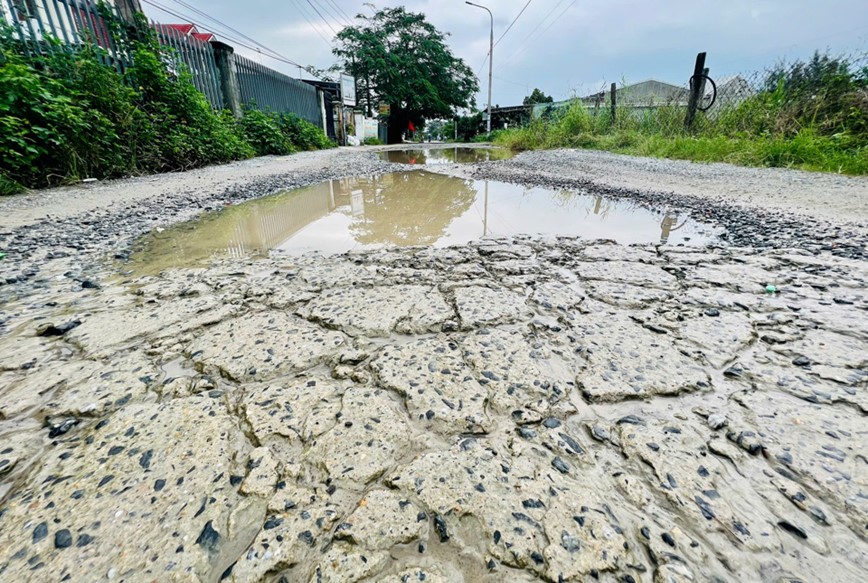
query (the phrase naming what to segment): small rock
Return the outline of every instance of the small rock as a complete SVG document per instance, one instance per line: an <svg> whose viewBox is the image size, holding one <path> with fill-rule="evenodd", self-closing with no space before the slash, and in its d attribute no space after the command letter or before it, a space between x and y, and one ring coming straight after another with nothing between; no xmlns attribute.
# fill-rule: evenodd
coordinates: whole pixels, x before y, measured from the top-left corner
<svg viewBox="0 0 868 583"><path fill-rule="evenodd" d="M71 546L73 541L70 531L67 529L62 529L55 533L54 543L55 547L59 549L63 548L67 548Z"/></svg>
<svg viewBox="0 0 868 583"><path fill-rule="evenodd" d="M560 457L556 456L552 461L552 466L559 471L564 474L569 473L569 467Z"/></svg>
<svg viewBox="0 0 868 583"><path fill-rule="evenodd" d="M54 325L53 323L47 323L38 327L36 331L36 335L42 337L62 336L68 332L81 324L81 320L75 320L58 325Z"/></svg>
<svg viewBox="0 0 868 583"><path fill-rule="evenodd" d="M725 414L720 412L716 412L708 416L707 421L709 427L715 430L719 429L726 426L728 424L728 420Z"/></svg>

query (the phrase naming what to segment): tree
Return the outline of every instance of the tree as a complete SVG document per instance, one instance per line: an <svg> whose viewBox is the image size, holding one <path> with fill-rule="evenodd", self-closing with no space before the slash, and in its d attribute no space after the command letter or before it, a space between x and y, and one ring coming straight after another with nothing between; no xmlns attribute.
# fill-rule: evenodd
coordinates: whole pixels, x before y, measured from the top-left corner
<svg viewBox="0 0 868 583"><path fill-rule="evenodd" d="M525 97L523 101L523 105L527 106L542 103L553 103L554 101L552 97L545 94L539 89L535 88L530 95Z"/></svg>
<svg viewBox="0 0 868 583"><path fill-rule="evenodd" d="M343 68L357 79L360 87L358 98L367 105L378 101L390 105L388 143L399 143L410 122L422 128L426 119L451 117L456 109L475 106L474 94L478 91L478 82L472 70L460 59L454 56L446 43L446 36L425 20L424 14L408 12L403 7L382 9L369 18L361 14L362 25L345 27L338 33L334 54L341 59Z"/></svg>

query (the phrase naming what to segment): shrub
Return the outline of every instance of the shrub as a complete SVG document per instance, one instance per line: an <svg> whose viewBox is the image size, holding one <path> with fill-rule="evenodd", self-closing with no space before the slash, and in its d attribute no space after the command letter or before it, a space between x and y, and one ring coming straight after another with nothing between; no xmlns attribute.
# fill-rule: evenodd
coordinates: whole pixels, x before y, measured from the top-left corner
<svg viewBox="0 0 868 583"><path fill-rule="evenodd" d="M378 146L383 144L383 142L377 138L373 137L367 137L363 142L364 145Z"/></svg>
<svg viewBox="0 0 868 583"><path fill-rule="evenodd" d="M560 147L598 148L628 153L706 161L722 161L753 165L793 167L856 174L868 174L868 68L855 66L852 61L817 53L809 60L788 65L778 65L766 74L756 94L730 105L718 106L712 114L698 113L690 132L684 129L685 106L672 104L640 110L620 104L613 124L608 109L602 108L594 114L578 99L564 109L549 108L542 116L521 127L500 132L493 136L498 144L518 150Z"/></svg>
<svg viewBox="0 0 868 583"><path fill-rule="evenodd" d="M167 56L148 27L140 26L135 39L119 35L115 44L131 56L131 64L123 75L109 65L106 51L88 42L69 50L46 51L46 56L26 54L7 26L0 23L0 195L8 195L26 188L43 187L87 177L104 178L143 173L180 170L264 154L281 154L335 146L319 128L293 115L248 110L240 121L227 111L215 112L203 94L196 90L189 72L181 65L170 73L166 68ZM111 32L116 35L128 34L106 17Z"/></svg>

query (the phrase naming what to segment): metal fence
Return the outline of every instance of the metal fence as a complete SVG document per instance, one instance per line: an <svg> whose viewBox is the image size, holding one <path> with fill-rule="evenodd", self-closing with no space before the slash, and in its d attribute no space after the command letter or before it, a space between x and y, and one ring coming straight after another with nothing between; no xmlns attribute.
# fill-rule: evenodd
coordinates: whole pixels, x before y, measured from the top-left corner
<svg viewBox="0 0 868 583"><path fill-rule="evenodd" d="M0 24L7 26L25 54L45 54L57 50L73 52L88 44L99 46L98 59L122 72L132 63L127 26L114 6L97 0L0 0ZM317 88L234 54L234 67L243 105L281 113L292 113L322 128L322 113ZM223 80L215 59L215 50L211 43L174 26L150 22L163 51L163 59L170 73L178 74L185 68L190 74L193 84L208 100L215 110L230 107L224 100Z"/></svg>
<svg viewBox="0 0 868 583"><path fill-rule="evenodd" d="M234 55L235 69L243 104L280 113L292 113L322 128L322 114L316 88L308 84L279 73L240 55Z"/></svg>
<svg viewBox="0 0 868 583"><path fill-rule="evenodd" d="M11 30L13 38L18 41L25 54L44 54L58 50L73 51L84 44L93 44L105 50L98 55L102 60L122 71L129 57L117 43L116 24L120 21L117 9L113 6L88 0L0 0L0 17Z"/></svg>
<svg viewBox="0 0 868 583"><path fill-rule="evenodd" d="M730 132L764 132L770 134L794 134L807 125L820 134L831 135L846 131L865 132L864 124L868 123L868 51L862 50L846 54L816 53L811 57L788 61L779 61L763 70L734 73L715 71L714 62L710 56L708 76L703 77L697 116L694 123L697 129L716 128Z"/></svg>
<svg viewBox="0 0 868 583"><path fill-rule="evenodd" d="M215 64L214 50L210 43L185 33L171 26L151 22L151 26L156 33L161 46L168 49L164 54L164 61L171 72L176 73L184 66L190 74L194 85L200 92L204 94L214 109L221 109L225 107L221 86L221 79L219 71Z"/></svg>

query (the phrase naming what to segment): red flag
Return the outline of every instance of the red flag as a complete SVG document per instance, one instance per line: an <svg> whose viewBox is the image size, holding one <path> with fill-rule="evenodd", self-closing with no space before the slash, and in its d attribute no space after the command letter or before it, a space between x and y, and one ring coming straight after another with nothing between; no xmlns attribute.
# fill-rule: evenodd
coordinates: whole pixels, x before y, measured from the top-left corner
<svg viewBox="0 0 868 583"><path fill-rule="evenodd" d="M408 123L408 127L409 131L415 131L415 128L412 122L413 121L409 121Z"/></svg>

